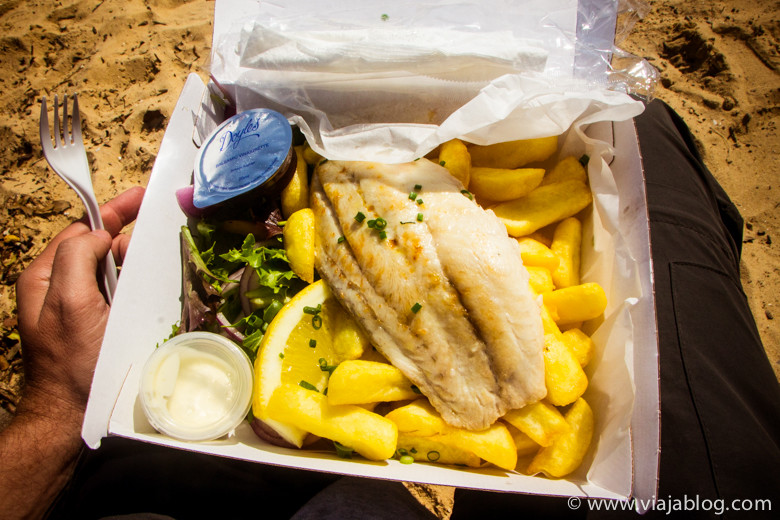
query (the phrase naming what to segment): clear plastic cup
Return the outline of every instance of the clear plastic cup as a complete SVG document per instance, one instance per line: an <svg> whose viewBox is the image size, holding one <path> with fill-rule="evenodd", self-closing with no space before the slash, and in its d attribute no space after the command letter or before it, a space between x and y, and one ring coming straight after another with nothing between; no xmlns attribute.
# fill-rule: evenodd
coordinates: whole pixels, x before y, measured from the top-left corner
<svg viewBox="0 0 780 520"><path fill-rule="evenodd" d="M176 336L157 348L147 361L143 369L140 386L140 401L145 414L151 425L159 432L180 440L189 441L204 441L217 439L231 433L247 415L251 404L253 384L253 370L249 359L242 349L225 337L209 332L191 332Z"/></svg>

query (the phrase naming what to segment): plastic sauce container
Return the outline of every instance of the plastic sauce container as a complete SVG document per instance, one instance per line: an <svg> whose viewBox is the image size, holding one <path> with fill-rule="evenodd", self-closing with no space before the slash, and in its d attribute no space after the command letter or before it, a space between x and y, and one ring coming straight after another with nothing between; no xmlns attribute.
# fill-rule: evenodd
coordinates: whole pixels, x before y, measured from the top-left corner
<svg viewBox="0 0 780 520"><path fill-rule="evenodd" d="M252 401L253 371L249 358L235 343L217 334L206 332L190 332L172 338L156 349L144 365L140 387L140 401L145 414L151 425L160 432L174 438L187 441L203 441L216 439L232 432L247 415Z"/></svg>
<svg viewBox="0 0 780 520"><path fill-rule="evenodd" d="M297 160L292 144L292 129L284 116L276 111L265 109L252 109L240 113L226 120L207 137L197 154L194 169L194 184L193 203L198 208L220 208L247 205L263 195L272 196L283 188L295 172Z"/></svg>

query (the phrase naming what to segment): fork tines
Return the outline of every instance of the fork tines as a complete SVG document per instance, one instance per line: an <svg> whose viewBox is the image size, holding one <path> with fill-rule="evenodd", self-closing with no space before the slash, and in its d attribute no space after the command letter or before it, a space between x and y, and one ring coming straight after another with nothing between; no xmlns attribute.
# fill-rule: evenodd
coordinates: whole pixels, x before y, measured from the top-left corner
<svg viewBox="0 0 780 520"><path fill-rule="evenodd" d="M69 134L68 129L68 94L63 95L62 112L62 126L60 125L59 106L59 100L58 95L54 94L54 108L53 112L54 118L54 138L55 148L67 144L73 144L77 139L81 140L81 129L78 102L78 95L74 93L72 96L73 101L73 105L71 117L71 130ZM46 103L45 95L42 99L42 104L45 108ZM44 108L43 113L46 113Z"/></svg>

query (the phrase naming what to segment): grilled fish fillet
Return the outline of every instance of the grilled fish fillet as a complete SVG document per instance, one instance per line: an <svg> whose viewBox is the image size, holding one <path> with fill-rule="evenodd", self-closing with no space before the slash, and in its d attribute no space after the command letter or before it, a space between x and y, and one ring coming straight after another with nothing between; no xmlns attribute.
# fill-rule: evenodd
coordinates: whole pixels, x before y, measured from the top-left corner
<svg viewBox="0 0 780 520"><path fill-rule="evenodd" d="M504 224L490 211L485 211L461 192L464 186L444 168L423 158L409 164L393 165L364 162L326 161L317 167L312 184L311 202L317 228L316 269L337 297L368 333L374 346L421 390L449 425L475 430L486 428L505 413L543 398L547 394L544 381L543 335L539 305L532 294L517 242L508 237Z"/></svg>

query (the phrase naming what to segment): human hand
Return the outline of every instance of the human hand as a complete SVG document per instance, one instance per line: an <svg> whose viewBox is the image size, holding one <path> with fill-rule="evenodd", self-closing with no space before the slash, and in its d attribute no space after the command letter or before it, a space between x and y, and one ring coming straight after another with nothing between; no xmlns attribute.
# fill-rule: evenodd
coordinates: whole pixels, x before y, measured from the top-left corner
<svg viewBox="0 0 780 520"><path fill-rule="evenodd" d="M26 385L23 403L34 404L44 414L46 409L83 413L86 406L95 365L107 322L109 306L99 288L98 278L101 261L111 249L117 264L121 265L131 237L118 233L136 218L145 190L137 186L123 193L103 206L101 212L106 230L91 231L85 221L75 222L54 237L44 251L25 270L16 282L18 325L23 347Z"/></svg>

